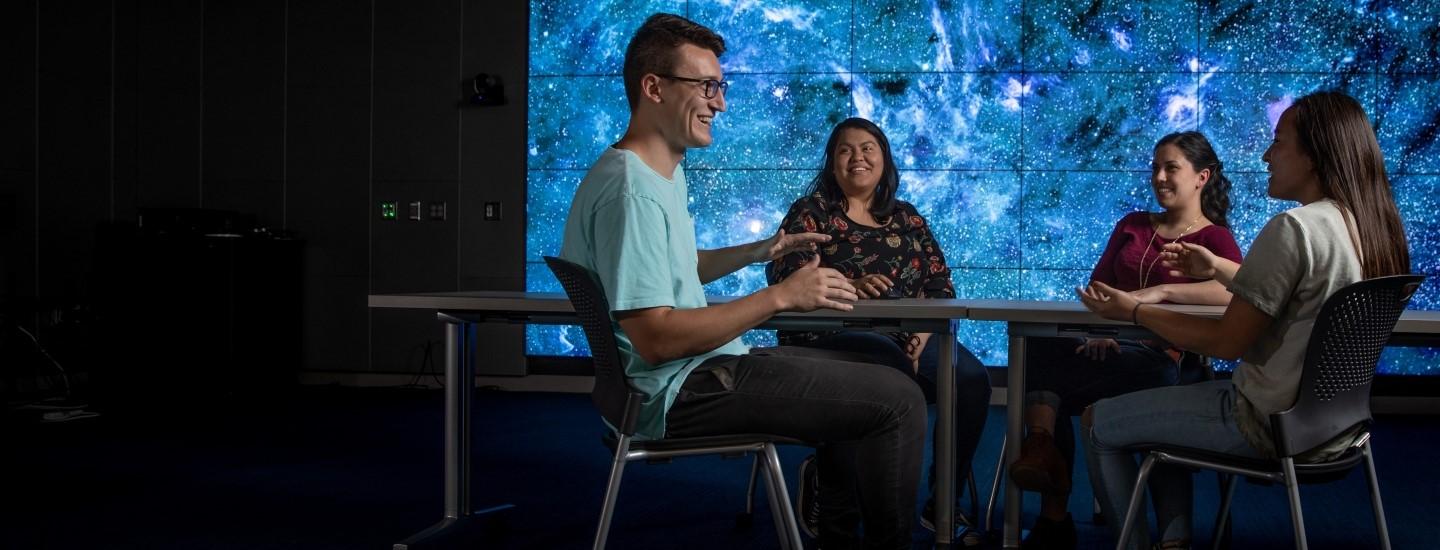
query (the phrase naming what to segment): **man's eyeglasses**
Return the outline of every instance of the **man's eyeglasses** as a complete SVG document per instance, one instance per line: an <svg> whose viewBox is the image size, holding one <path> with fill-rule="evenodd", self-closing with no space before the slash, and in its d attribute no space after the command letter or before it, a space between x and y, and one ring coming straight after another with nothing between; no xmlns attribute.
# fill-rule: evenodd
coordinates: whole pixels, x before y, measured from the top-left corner
<svg viewBox="0 0 1440 550"><path fill-rule="evenodd" d="M703 79L691 78L662 74L655 75L668 79L679 81L696 83L700 84L702 97L706 99L711 99L715 97L717 93L723 93L728 90L730 83L727 81L720 81L712 79Z"/></svg>

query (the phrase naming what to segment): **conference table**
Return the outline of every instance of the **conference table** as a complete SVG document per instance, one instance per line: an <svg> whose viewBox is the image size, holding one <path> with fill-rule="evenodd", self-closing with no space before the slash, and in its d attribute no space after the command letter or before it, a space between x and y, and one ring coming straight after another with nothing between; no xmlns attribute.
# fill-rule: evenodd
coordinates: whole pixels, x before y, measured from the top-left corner
<svg viewBox="0 0 1440 550"><path fill-rule="evenodd" d="M824 310L806 313L781 313L757 328L801 330L853 329L936 333L953 345L941 346L940 365L953 365L955 334L961 320L1001 322L1007 323L1009 358L1007 373L1006 424L1007 440L1003 468L1018 459L1023 426L1026 339L1033 337L1081 337L1140 338L1154 336L1143 327L1102 318L1075 302L993 300L896 299L859 301L851 312ZM509 509L504 505L478 510L472 508L470 466L473 383L474 365L465 335L471 325L479 323L577 325L579 321L565 294L498 291L471 291L369 295L369 307L433 310L445 328L445 514L439 522L393 546L395 550L422 548L442 540L452 540L488 515ZM937 382L936 501L936 545L948 548L953 542L954 471L954 368L940 368ZM1396 327L1392 345L1440 345L1440 311L1406 311ZM1003 544L1006 549L1019 547L1022 493L1007 477L1004 505ZM1217 306L1160 305L1164 308L1217 319L1225 308ZM711 304L728 302L735 297L709 297Z"/></svg>

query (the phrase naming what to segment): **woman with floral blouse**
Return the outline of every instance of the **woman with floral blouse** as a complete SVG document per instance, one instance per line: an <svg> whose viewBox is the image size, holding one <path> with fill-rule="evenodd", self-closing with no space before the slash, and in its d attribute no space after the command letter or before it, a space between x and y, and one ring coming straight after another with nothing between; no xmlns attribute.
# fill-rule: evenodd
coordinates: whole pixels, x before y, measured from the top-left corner
<svg viewBox="0 0 1440 550"><path fill-rule="evenodd" d="M804 196L793 203L781 226L787 233L823 233L833 238L818 250L821 265L838 270L851 280L862 299L905 298L955 298L945 257L922 215L910 204L895 197L899 179L887 137L876 124L861 118L849 118L836 126L828 139L821 168ZM930 401L934 401L940 341L925 333L880 333L865 331L779 332L779 344L825 348L866 354L875 363L897 368L916 379ZM955 370L956 420L955 425L956 479L964 479L985 423L991 389L985 368L964 346L957 346ZM855 540L859 514L853 493L854 466L829 458L818 464L820 490L818 528L822 541ZM814 252L796 252L769 263L766 276L770 284L777 284L811 260ZM933 462L930 480L932 495L920 520L923 526L934 530ZM969 524L957 510L957 527Z"/></svg>

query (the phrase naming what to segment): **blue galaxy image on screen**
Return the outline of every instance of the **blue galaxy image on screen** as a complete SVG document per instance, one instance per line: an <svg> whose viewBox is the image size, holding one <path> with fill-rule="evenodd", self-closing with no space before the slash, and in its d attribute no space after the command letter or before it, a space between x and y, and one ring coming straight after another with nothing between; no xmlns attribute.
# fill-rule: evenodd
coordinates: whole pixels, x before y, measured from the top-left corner
<svg viewBox="0 0 1440 550"><path fill-rule="evenodd" d="M1230 226L1243 251L1270 217L1297 204L1267 198L1264 152L1279 114L1296 98L1313 91L1340 88L1360 100L1376 129L1410 245L1413 271L1431 276L1411 302L1411 309L1440 309L1440 100L1440 0L1258 2L1007 0L903 1L894 0L690 1L532 0L529 35L527 291L561 291L540 258L558 253L571 197L590 164L623 133L629 116L620 75L625 47L636 26L655 11L680 14L716 30L726 41L727 110L713 121L714 145L689 151L684 161L699 248L719 248L768 237L817 171L830 128L849 116L869 118L887 132L901 176L898 197L914 204L936 231L960 298L1075 301L1074 287L1085 284L1115 222L1129 212L1157 209L1148 182L1153 143L1170 131L1199 130L1212 140L1232 182ZM1004 323L964 322L957 337L988 366L1007 364ZM587 355L580 327L531 326L526 334L529 355ZM1389 348L1379 371L1387 374L1440 375L1435 348ZM746 295L766 285L763 265L754 265L706 286L710 294ZM742 337L750 345L774 345L773 331L755 330Z"/></svg>

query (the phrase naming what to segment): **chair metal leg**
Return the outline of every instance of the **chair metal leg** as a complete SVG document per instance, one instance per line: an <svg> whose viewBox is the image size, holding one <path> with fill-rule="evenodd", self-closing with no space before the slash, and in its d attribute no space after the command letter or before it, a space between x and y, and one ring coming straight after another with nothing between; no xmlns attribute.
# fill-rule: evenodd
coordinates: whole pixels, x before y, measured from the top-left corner
<svg viewBox="0 0 1440 550"><path fill-rule="evenodd" d="M1370 443L1367 439L1361 450L1366 466L1366 470L1372 501L1372 505L1382 549L1387 550L1391 549L1387 523L1385 519L1381 497Z"/></svg>
<svg viewBox="0 0 1440 550"><path fill-rule="evenodd" d="M766 485L766 497L772 513L772 518L775 524L775 528L777 535L780 539L780 548L783 550L792 550L788 538L785 534L786 524L779 506L779 501L777 497L776 484L774 477L775 472L771 469L767 461L763 472Z"/></svg>
<svg viewBox="0 0 1440 550"><path fill-rule="evenodd" d="M980 512L979 505L979 500L976 481L973 468L968 472L967 479L968 490L970 494L970 522L978 521Z"/></svg>
<svg viewBox="0 0 1440 550"><path fill-rule="evenodd" d="M987 503L984 519L983 527L986 533L990 532L993 524L992 520L999 491L1001 487L1002 476L1004 471L1004 459L1008 442L1008 438L1002 438L1002 445L999 452L994 474L993 473L992 484Z"/></svg>
<svg viewBox="0 0 1440 550"><path fill-rule="evenodd" d="M788 493L776 448L772 443L765 443L763 452L765 463L765 469L769 499L772 507L772 514L776 520L777 535L781 541L781 548L791 550L801 550L803 546L800 536L797 522Z"/></svg>
<svg viewBox="0 0 1440 550"><path fill-rule="evenodd" d="M612 468L602 505L601 516L593 546L594 550L604 550L607 541L609 529L615 506L624 469L628 459L631 437L621 434L618 439L612 464Z"/></svg>
<svg viewBox="0 0 1440 550"><path fill-rule="evenodd" d="M1225 542L1225 530L1228 524L1233 496L1239 477L1235 475L1222 473L1218 475L1222 487L1221 504L1217 516L1215 528L1212 537L1212 549L1220 550Z"/></svg>
<svg viewBox="0 0 1440 550"><path fill-rule="evenodd" d="M790 550L789 540L785 535L785 521L781 513L777 489L777 483L775 477L776 471L772 469L762 450L756 458L764 461L761 473L764 477L766 498L771 511L771 517L775 524L775 529L780 539L780 549L785 550Z"/></svg>
<svg viewBox="0 0 1440 550"><path fill-rule="evenodd" d="M1281 459L1285 477L1285 482L1289 499L1292 519L1295 535L1296 549L1301 550L1307 550L1308 546L1305 535L1303 515L1298 488L1299 483L1295 473L1293 458L1287 457Z"/></svg>
<svg viewBox="0 0 1440 550"><path fill-rule="evenodd" d="M1155 453L1149 453L1141 465L1122 526L1119 535L1119 539L1116 546L1117 550L1125 549L1136 521L1137 514L1145 497L1145 488L1150 474L1157 461ZM1141 524L1146 521L1142 517Z"/></svg>
<svg viewBox="0 0 1440 550"><path fill-rule="evenodd" d="M756 454L753 461L748 483L746 496L745 511L745 515L753 515L756 489L763 458L760 454Z"/></svg>

